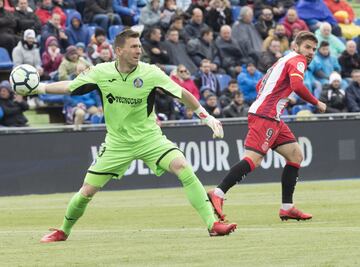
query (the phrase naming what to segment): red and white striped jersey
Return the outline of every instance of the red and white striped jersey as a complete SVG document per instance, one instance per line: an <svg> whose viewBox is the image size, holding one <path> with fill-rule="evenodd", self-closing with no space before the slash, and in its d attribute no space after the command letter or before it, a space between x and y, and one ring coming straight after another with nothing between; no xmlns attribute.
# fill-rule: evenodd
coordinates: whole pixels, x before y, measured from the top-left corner
<svg viewBox="0 0 360 267"><path fill-rule="evenodd" d="M272 119L279 120L284 108L287 104L289 95L293 92L290 85L290 76L298 76L303 79L305 71L307 67L306 57L293 51L281 58L270 68L269 68L264 76L258 83L256 87L258 94L256 99L249 109L249 113L255 114L263 117L267 117Z"/></svg>

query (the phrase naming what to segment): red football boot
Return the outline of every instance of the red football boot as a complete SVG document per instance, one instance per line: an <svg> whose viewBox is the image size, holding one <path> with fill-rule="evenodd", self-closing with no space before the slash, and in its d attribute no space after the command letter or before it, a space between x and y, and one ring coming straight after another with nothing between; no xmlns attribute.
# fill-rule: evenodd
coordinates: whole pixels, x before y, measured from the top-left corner
<svg viewBox="0 0 360 267"><path fill-rule="evenodd" d="M298 209L294 206L291 209L287 210L280 209L279 214L281 220L286 220L291 219L298 220L308 220L312 218L312 214L304 213Z"/></svg>
<svg viewBox="0 0 360 267"><path fill-rule="evenodd" d="M225 214L222 213L222 211L223 203L224 199L218 196L214 193L214 190L209 190L207 194L210 201L214 209L215 213L221 221L224 221L225 219Z"/></svg>
<svg viewBox="0 0 360 267"><path fill-rule="evenodd" d="M221 236L228 235L232 232L234 232L237 226L238 225L234 223L228 224L226 224L222 222L215 222L211 230L209 230L209 235L212 236Z"/></svg>
<svg viewBox="0 0 360 267"><path fill-rule="evenodd" d="M55 229L49 229L50 231L54 231L53 232L47 235L46 235L42 238L41 238L40 242L45 243L56 242L60 241L64 241L66 240L68 236L61 230Z"/></svg>

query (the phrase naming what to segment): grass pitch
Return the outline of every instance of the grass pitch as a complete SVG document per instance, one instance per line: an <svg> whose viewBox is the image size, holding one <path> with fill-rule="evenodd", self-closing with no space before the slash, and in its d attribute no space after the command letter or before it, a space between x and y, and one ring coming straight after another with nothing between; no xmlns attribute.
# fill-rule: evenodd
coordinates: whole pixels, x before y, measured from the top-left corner
<svg viewBox="0 0 360 267"><path fill-rule="evenodd" d="M225 212L230 220L238 223L238 230L230 236L209 238L201 220L189 205L181 188L171 189L145 190L110 192L100 192L90 204L88 210L75 227L68 241L48 244L40 244L39 240L49 227L58 227L61 223L67 203L72 194L37 195L0 198L0 266L150 266L287 266L312 266L331 267L360 266L360 180L351 180L297 183L296 200L301 209L314 214L314 220L303 222L291 221L281 222L277 215L279 206L280 192L280 184L239 185L234 188L228 193L225 205Z"/></svg>

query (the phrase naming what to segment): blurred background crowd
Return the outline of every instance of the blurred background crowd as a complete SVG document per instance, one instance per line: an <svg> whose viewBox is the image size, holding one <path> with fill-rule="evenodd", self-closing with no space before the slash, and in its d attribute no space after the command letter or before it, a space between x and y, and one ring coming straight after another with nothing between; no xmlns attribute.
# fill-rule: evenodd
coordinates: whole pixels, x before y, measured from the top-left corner
<svg viewBox="0 0 360 267"><path fill-rule="evenodd" d="M193 94L204 106L209 113L218 118L245 117L249 107L257 95L255 87L258 81L272 64L292 50L294 38L299 31L306 30L314 32L319 41L315 57L305 73L305 84L312 93L328 105L327 113L360 112L360 24L350 3L342 0L132 0L0 0L0 72L1 76L0 91L0 126L24 126L38 123L46 117L45 123L61 123L74 124L77 130L84 123L103 123L101 98L96 91L82 96L43 95L26 99L14 95L8 82L9 71L21 64L29 64L37 68L43 82L48 82L72 79L89 66L114 60L113 42L116 35L128 26L140 31L144 50L142 61L157 65L175 81ZM192 111L187 109L179 102L158 90L154 107L160 121L171 120L186 120L195 118ZM284 114L317 113L315 107L302 101L297 95L293 93Z"/></svg>

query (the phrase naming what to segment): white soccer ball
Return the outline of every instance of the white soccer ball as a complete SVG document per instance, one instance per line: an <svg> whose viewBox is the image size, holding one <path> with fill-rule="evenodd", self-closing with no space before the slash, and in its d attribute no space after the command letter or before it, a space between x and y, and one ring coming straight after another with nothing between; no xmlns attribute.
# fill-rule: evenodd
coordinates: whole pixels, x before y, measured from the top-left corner
<svg viewBox="0 0 360 267"><path fill-rule="evenodd" d="M10 83L13 90L20 95L30 95L32 91L36 89L38 86L40 81L40 77L35 67L32 66L27 64L22 64L13 69L10 75Z"/></svg>

